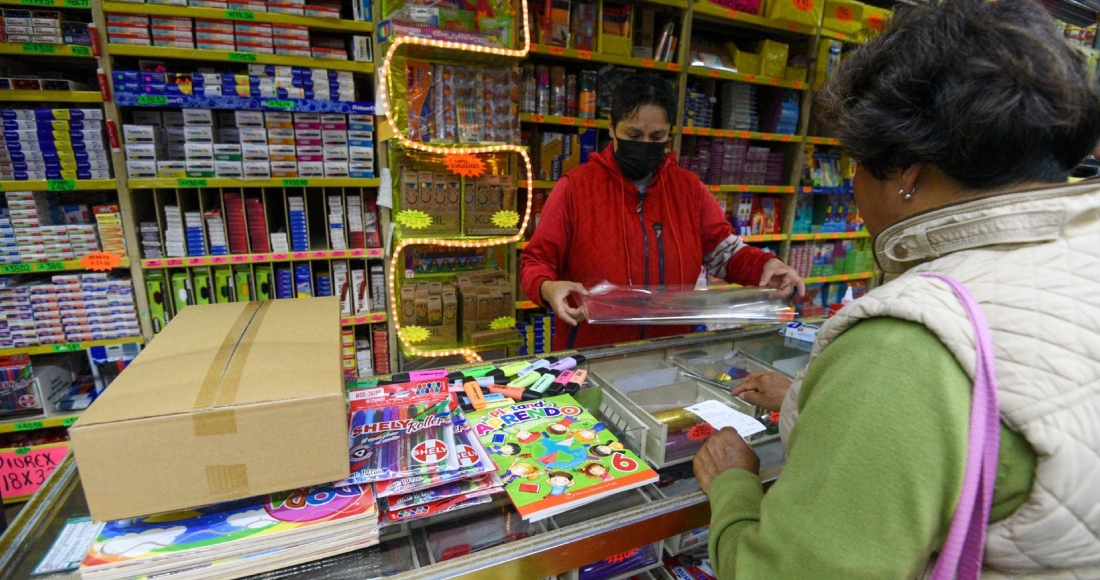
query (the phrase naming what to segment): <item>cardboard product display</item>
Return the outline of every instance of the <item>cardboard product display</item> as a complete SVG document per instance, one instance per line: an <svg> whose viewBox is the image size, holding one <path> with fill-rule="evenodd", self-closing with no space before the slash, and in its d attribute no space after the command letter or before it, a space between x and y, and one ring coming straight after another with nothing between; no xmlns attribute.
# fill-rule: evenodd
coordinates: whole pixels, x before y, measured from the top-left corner
<svg viewBox="0 0 1100 580"><path fill-rule="evenodd" d="M97 522L132 518L341 480L348 476L346 417L341 353L339 297L191 306L182 311L68 430L91 514Z"/></svg>

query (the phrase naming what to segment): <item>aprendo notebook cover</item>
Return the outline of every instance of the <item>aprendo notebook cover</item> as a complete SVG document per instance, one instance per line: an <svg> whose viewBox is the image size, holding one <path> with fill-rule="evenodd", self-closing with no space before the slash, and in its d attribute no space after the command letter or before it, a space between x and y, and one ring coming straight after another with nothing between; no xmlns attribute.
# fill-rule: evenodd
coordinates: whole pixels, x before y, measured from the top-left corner
<svg viewBox="0 0 1100 580"><path fill-rule="evenodd" d="M523 519L535 521L596 500L602 497L654 482L659 476L567 394L536 401L469 413L467 417L475 432L496 463L507 492Z"/></svg>

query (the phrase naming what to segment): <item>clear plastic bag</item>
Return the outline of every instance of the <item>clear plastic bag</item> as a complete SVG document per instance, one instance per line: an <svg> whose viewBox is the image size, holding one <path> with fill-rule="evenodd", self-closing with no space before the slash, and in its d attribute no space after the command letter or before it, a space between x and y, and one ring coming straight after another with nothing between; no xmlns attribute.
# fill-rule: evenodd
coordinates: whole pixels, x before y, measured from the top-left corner
<svg viewBox="0 0 1100 580"><path fill-rule="evenodd" d="M787 322L794 319L794 311L786 301L788 293L769 288L727 287L715 289L697 290L689 286L669 286L657 288L647 288L635 286L618 286L605 281L589 289L589 295L582 297L581 306L588 321L594 324L657 325Z"/></svg>

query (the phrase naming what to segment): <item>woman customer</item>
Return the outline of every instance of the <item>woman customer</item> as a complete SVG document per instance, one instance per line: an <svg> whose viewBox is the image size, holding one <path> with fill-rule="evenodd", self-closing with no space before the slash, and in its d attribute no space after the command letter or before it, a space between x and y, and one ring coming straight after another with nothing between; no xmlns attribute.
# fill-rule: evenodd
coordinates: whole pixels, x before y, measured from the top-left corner
<svg viewBox="0 0 1100 580"><path fill-rule="evenodd" d="M940 4L900 5L882 34L857 50L842 64L819 101L823 117L859 165L854 182L856 200L872 236L885 283L849 305L821 328L805 375L791 385L782 402L781 428L789 455L784 471L766 496L761 492L756 454L734 433L725 430L712 437L695 457L695 472L712 505L711 559L721 578L905 578L925 574L943 546L963 485L976 354L975 333L959 299L944 281L923 275L933 273L959 280L976 298L990 328L1000 408L999 456L984 548L983 577L1100 578L1100 183L1065 184L1067 175L1100 141L1100 91L1078 52L1065 43L1042 6L1033 0L946 0ZM740 393L748 400L774 404L788 385L759 375Z"/></svg>
<svg viewBox="0 0 1100 580"><path fill-rule="evenodd" d="M523 251L520 278L524 293L542 307L551 307L557 315L553 351L685 333L691 326L589 326L571 297L602 281L637 286L695 285L704 267L709 275L739 284L769 286L802 292L805 286L797 273L772 254L748 245L736 234L715 198L694 174L679 167L666 149L675 115L677 95L667 81L655 75L642 73L624 79L612 93L610 124L612 146L595 155L587 163L565 174L552 190L532 240Z"/></svg>

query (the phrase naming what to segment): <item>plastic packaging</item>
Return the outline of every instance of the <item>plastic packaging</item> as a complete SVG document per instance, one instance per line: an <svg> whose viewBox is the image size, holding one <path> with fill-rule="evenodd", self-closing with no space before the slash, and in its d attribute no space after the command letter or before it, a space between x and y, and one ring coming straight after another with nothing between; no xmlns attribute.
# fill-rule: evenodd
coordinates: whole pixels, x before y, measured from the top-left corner
<svg viewBox="0 0 1100 580"><path fill-rule="evenodd" d="M589 289L590 294L582 298L582 307L589 322L595 324L654 325L787 322L794 319L794 310L785 302L790 293L767 288L727 288L696 290L689 286L672 286L657 288L647 288L635 286L619 286L604 282Z"/></svg>

